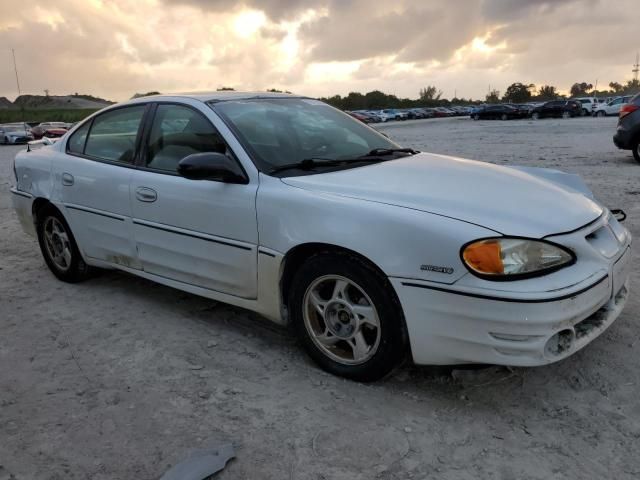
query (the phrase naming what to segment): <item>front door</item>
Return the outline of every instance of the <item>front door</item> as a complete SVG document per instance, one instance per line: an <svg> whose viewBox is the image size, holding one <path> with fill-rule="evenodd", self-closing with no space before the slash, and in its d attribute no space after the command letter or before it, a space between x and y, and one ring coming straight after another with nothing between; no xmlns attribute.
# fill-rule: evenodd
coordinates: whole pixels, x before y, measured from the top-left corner
<svg viewBox="0 0 640 480"><path fill-rule="evenodd" d="M238 185L206 180L189 180L176 174L178 162L189 154L205 152L219 152L234 157L223 139L203 113L192 107L180 104L159 103L143 148L140 168L134 171L131 184L131 199L133 218L133 228L139 258L145 271L170 279L245 298L257 298L257 226L255 206L257 184Z"/></svg>
<svg viewBox="0 0 640 480"><path fill-rule="evenodd" d="M133 268L139 268L132 231L129 189L137 143L146 105L136 105L107 111L93 118L72 134L63 153L52 162L57 197L64 206L66 216L82 251L88 257Z"/></svg>

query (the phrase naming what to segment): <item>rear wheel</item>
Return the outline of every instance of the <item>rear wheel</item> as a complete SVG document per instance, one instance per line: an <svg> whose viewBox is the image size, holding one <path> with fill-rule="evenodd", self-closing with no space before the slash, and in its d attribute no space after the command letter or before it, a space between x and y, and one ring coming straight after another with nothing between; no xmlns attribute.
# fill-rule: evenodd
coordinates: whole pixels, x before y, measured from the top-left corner
<svg viewBox="0 0 640 480"><path fill-rule="evenodd" d="M407 351L404 319L401 307L387 279L367 262L352 254L324 252L313 256L306 261L294 276L288 304L293 328L308 354L323 369L333 374L359 381L374 381L388 374L404 357Z"/></svg>
<svg viewBox="0 0 640 480"><path fill-rule="evenodd" d="M75 283L86 279L91 274L91 269L83 260L74 237L69 226L60 212L52 207L44 207L47 209L38 215L37 228L38 241L44 258L49 268L56 277L65 282Z"/></svg>

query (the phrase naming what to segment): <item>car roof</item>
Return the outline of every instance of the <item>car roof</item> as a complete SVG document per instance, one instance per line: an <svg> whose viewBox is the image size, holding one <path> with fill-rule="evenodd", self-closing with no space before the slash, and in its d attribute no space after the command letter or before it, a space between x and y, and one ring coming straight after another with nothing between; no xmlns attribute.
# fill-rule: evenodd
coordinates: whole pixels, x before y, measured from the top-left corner
<svg viewBox="0 0 640 480"><path fill-rule="evenodd" d="M215 102L235 100L243 100L261 98L308 98L302 96L286 93L268 92L250 91L246 92L236 91L217 91L213 92L186 92L154 95L136 98L132 101L139 101L160 100L165 98L169 98L173 99L182 97L197 100L204 102Z"/></svg>

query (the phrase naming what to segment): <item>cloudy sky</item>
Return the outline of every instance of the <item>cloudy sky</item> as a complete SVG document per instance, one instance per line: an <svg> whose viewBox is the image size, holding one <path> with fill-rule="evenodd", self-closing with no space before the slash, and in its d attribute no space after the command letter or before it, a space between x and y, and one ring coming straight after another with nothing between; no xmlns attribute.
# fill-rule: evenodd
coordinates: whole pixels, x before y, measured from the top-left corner
<svg viewBox="0 0 640 480"><path fill-rule="evenodd" d="M136 92L155 90L163 92L214 90L223 86L255 90L278 88L313 96L377 89L403 96L416 98L421 87L432 83L444 91L445 96L484 97L490 85L502 91L512 82L551 84L566 91L573 82L582 81L602 85L631 78L631 68L640 45L638 0L243 0L58 0L47 2L0 1L0 95L13 99L17 94L10 49L15 48L23 93L43 94L45 88L52 94L87 93L122 101Z"/></svg>

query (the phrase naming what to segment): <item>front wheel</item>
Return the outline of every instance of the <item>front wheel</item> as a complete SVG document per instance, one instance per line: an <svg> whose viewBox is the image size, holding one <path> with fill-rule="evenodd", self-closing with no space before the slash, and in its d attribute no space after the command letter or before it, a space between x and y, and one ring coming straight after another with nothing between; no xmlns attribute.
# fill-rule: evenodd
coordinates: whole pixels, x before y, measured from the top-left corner
<svg viewBox="0 0 640 480"><path fill-rule="evenodd" d="M52 207L48 207L39 217L37 223L37 234L39 243L44 259L52 273L60 280L71 283L79 282L87 278L90 274L90 268L84 261L80 253L73 235L69 226L59 211Z"/></svg>
<svg viewBox="0 0 640 480"><path fill-rule="evenodd" d="M406 356L407 344L402 309L387 278L365 261L351 254L326 252L314 255L306 261L294 276L288 304L293 328L306 351L319 366L330 373L363 382L378 380L388 374Z"/></svg>

